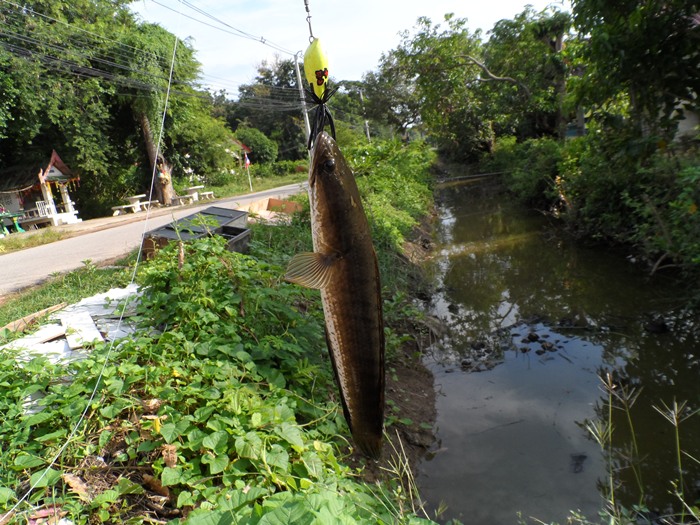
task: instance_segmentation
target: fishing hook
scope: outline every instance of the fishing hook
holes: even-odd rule
[[[307,97],[306,102],[312,104],[316,105],[313,122],[309,136],[307,148],[311,149],[316,136],[323,131],[327,122],[330,128],[330,133],[334,140],[336,139],[335,126],[333,118],[326,104],[338,89],[337,87],[326,90],[320,98],[313,90],[305,90]]]

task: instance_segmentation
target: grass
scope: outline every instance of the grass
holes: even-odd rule
[[[640,394],[639,389],[616,383],[610,373],[601,374],[601,387],[606,401],[600,409],[599,419],[585,422],[585,427],[591,437],[600,447],[606,460],[607,470],[607,479],[600,480],[601,488],[605,493],[606,507],[601,510],[599,520],[593,521],[588,517],[572,512],[567,521],[567,525],[615,525],[660,524],[671,525],[693,523],[700,523],[700,508],[694,503],[689,503],[683,478],[685,457],[695,462],[699,461],[687,454],[681,449],[680,430],[681,423],[697,415],[700,410],[689,410],[686,402],[673,401],[670,405],[663,402],[658,406],[652,406],[673,428],[673,440],[672,444],[675,454],[677,480],[669,480],[669,492],[677,497],[679,511],[655,517],[644,504],[645,498],[641,469],[642,461],[637,444],[631,411]],[[631,468],[639,493],[639,498],[636,504],[626,507],[617,497],[618,480],[615,473],[625,468]],[[630,434],[631,442],[624,453],[614,445],[616,429],[613,423],[615,411],[622,411]],[[541,521],[534,519],[539,525],[548,525]]]
[[[77,302],[86,297],[107,291],[111,288],[125,286],[130,281],[132,270],[128,267],[135,258],[135,253],[109,268],[99,268],[89,260],[83,261],[84,266],[78,270],[64,274],[50,276],[47,282],[18,294],[9,297],[3,301],[0,310],[0,327],[25,316],[63,302],[70,304]],[[10,334],[0,334],[1,339],[7,338]]]
[[[54,242],[67,237],[66,233],[50,227],[37,231],[29,231],[22,234],[10,234],[0,239],[0,255],[3,254]]]
[[[262,178],[252,178],[253,193],[273,188],[290,184],[303,182],[307,180],[308,176],[307,172],[301,173],[296,172],[281,176],[273,176]],[[247,178],[243,180],[236,180],[223,186],[214,186],[209,189],[219,198],[240,195],[244,195],[250,193],[250,188]]]

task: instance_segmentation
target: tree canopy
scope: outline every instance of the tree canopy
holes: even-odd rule
[[[11,166],[34,160],[46,160],[52,149],[58,150],[65,162],[81,175],[81,186],[76,195],[81,215],[86,218],[104,213],[121,196],[149,187],[156,147],[177,172],[183,176],[187,167],[182,159],[189,154],[190,169],[225,170],[234,162],[223,150],[233,137],[220,121],[211,116],[210,98],[195,85],[200,69],[193,48],[186,42],[178,41],[173,67],[171,96],[162,138],[157,136],[165,106],[166,91],[170,82],[170,65],[177,39],[159,25],[139,22],[127,7],[128,1],[97,0],[66,3],[35,1],[20,6],[6,2],[0,9],[0,87],[2,94],[0,105],[0,165]]]
[[[584,44],[580,46],[580,65],[583,72],[577,86],[579,102],[606,111],[616,106],[625,108],[640,130],[646,128],[673,133],[680,105],[690,109],[697,109],[697,97],[700,92],[700,0],[644,0],[620,2],[607,2],[603,0],[572,0],[574,23]]]

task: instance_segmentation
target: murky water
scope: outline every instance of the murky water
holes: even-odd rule
[[[439,290],[430,308],[451,327],[450,334],[428,359],[438,387],[438,442],[430,459],[423,462],[417,484],[430,509],[447,506],[439,521],[456,518],[465,523],[482,525],[518,523],[519,512],[523,520],[565,523],[570,511],[579,511],[595,522],[613,483],[615,499],[630,507],[641,502],[657,515],[681,509],[672,483],[679,480],[674,428],[656,409],[687,401],[682,417],[700,406],[700,346],[694,316],[681,310],[687,291],[659,278],[653,280],[627,259],[605,251],[581,248],[545,234],[544,217],[515,206],[481,182],[443,188],[439,194],[440,223],[434,269]],[[700,414],[680,423],[684,492],[691,504],[699,495],[700,467],[689,455],[700,459]],[[608,417],[608,399],[599,376],[609,374],[620,397],[635,401],[630,411],[612,409],[613,440],[604,440],[605,454],[585,426]]]

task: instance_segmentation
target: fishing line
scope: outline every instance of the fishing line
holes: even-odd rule
[[[311,44],[315,38],[313,34],[311,23],[311,19],[312,17],[310,11],[309,2],[308,0],[304,0],[305,8],[307,15],[306,19],[309,29],[309,35],[310,33],[309,41]]]
[[[117,342],[114,338],[110,343],[94,387],[83,411],[63,444],[39,477],[32,484],[22,497],[6,512],[0,516],[0,522],[4,523],[12,517],[20,505],[27,500],[32,493],[43,480],[65,451],[75,436],[85,420],[99,389],[103,377]],[[160,152],[160,145],[163,137],[164,127],[171,87],[179,38],[176,34],[170,66],[169,81],[162,114],[161,123],[156,151],[156,160]],[[137,259],[131,275],[129,286],[134,285],[142,254],[141,246],[137,253]],[[149,206],[147,210],[141,237],[142,243],[147,229],[151,211]],[[152,200],[156,169],[156,164],[154,164],[152,173],[149,200]],[[116,332],[118,332],[122,325],[126,310],[123,308],[118,319]],[[134,294],[129,290],[125,300],[125,305],[130,302]]]

